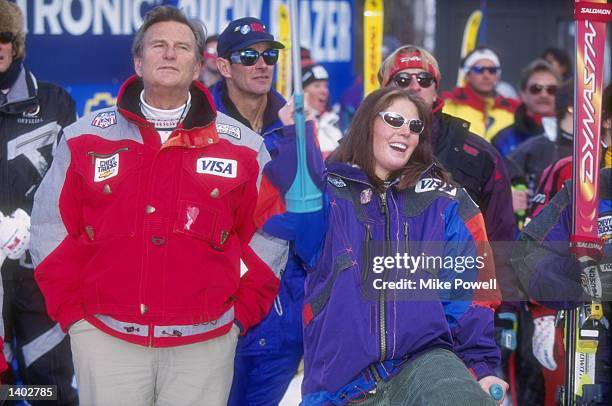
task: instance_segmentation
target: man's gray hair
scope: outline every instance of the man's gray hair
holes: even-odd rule
[[[146,32],[153,24],[161,22],[172,21],[184,24],[188,26],[194,34],[196,47],[196,59],[201,63],[203,59],[206,35],[203,23],[198,20],[189,18],[183,13],[183,11],[172,6],[162,5],[155,8],[145,15],[143,23],[138,30],[135,35],[132,46],[132,57],[141,57],[143,48],[144,37]]]

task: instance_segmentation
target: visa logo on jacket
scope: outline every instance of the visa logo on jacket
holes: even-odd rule
[[[206,174],[223,177],[230,178],[237,178],[237,160],[219,158],[211,157],[202,157],[197,160],[196,167],[196,173]]]

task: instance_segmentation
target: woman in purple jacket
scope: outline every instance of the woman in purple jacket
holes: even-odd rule
[[[296,249],[308,266],[304,312],[305,371],[302,388],[304,405],[340,405],[355,402],[362,404],[421,405],[481,405],[496,404],[488,394],[491,385],[498,384],[505,390],[508,384],[493,375],[499,361],[499,351],[495,342],[492,305],[498,297],[482,215],[464,190],[451,184],[447,173],[433,162],[430,144],[429,112],[420,99],[402,89],[386,88],[374,92],[366,98],[357,112],[347,135],[337,151],[328,159],[323,189],[324,207],[321,212],[294,217]],[[281,157],[268,175],[282,188],[290,172]],[[296,153],[292,138],[289,133],[278,145],[279,157]],[[317,153],[309,153],[311,174],[315,174]]]

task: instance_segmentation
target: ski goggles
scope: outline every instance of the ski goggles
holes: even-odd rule
[[[432,74],[428,72],[410,73],[405,72],[401,72],[392,79],[396,86],[403,88],[409,87],[413,77],[415,78],[418,84],[422,88],[428,88],[435,82],[435,78]]]
[[[398,113],[392,112],[379,112],[378,114],[387,125],[395,129],[399,129],[406,124],[411,132],[415,134],[421,134],[424,129],[424,122],[419,119],[407,119]]]
[[[553,96],[555,95],[558,89],[558,86],[554,85],[547,85],[533,84],[528,87],[529,94],[536,95],[541,93],[545,90],[548,95]]]
[[[266,64],[267,65],[273,65],[277,63],[279,54],[279,49],[267,49],[260,53],[256,50],[250,49],[235,52],[230,55],[230,62],[237,64],[241,64],[245,66],[251,66],[255,65],[261,56]]]
[[[483,74],[484,72],[488,72],[489,74],[494,75],[501,71],[501,67],[499,66],[486,67],[478,65],[477,65],[470,67],[470,72],[477,74]]]
[[[13,32],[7,31],[3,31],[5,32],[0,32],[0,43],[6,44],[11,43],[15,40],[16,36]]]

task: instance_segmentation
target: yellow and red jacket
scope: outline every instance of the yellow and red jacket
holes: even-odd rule
[[[458,87],[449,92],[444,92],[442,96],[445,102],[443,112],[450,115],[460,118],[470,123],[470,131],[484,138],[489,141],[501,130],[513,124],[514,120],[514,113],[519,104],[517,100],[503,97],[499,95],[491,98],[483,98],[474,92],[468,85],[464,87]]]
[[[262,221],[283,209],[277,194],[262,174],[263,167],[270,159],[262,138],[228,116],[217,114],[208,91],[197,81],[191,86],[192,103],[186,117],[162,146],[157,130],[141,114],[139,104],[142,82],[133,76],[123,86],[119,93],[117,106],[92,113],[66,129],[52,165],[36,194],[32,219],[31,251],[36,264],[35,277],[45,298],[49,314],[66,331],[71,324],[83,318],[101,330],[132,343],[157,347],[181,345],[207,340],[227,333],[235,321],[245,330],[261,320],[268,312],[279,287],[278,263],[286,260],[287,243],[257,231],[256,219]],[[241,258],[249,270],[241,278],[240,269]]]

